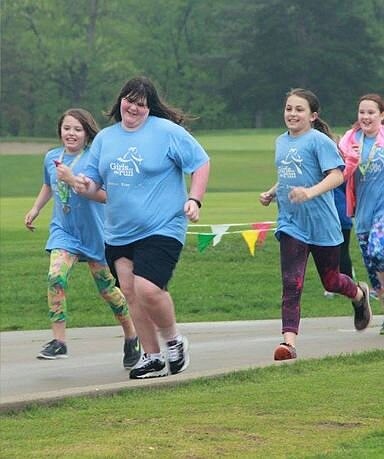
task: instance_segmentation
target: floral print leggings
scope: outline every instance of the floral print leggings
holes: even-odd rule
[[[325,290],[343,295],[351,299],[355,298],[357,294],[357,285],[349,276],[340,273],[340,246],[322,246],[306,244],[282,232],[280,238],[280,250],[281,268],[283,289],[282,292],[282,333],[289,332],[298,333],[301,311],[300,302],[304,284],[305,273],[309,255],[311,253],[313,257],[316,267],[322,283]]]
[[[357,234],[357,237],[364,263],[366,267],[371,285],[377,291],[384,287],[382,286],[377,276],[376,272],[384,272],[384,215],[375,218],[370,232]]]
[[[79,256],[70,253],[61,249],[53,249],[50,255],[50,265],[48,275],[48,296],[49,316],[50,322],[67,321],[67,301],[66,294],[68,286],[68,280],[73,267],[79,260]],[[99,293],[109,306],[115,316],[124,316],[128,315],[128,307],[124,296],[118,287],[115,286],[115,279],[112,275],[107,265],[104,265],[94,261],[88,261],[90,271],[96,284]]]

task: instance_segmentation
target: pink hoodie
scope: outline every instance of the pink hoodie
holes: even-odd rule
[[[360,154],[352,147],[360,144],[356,139],[355,135],[361,128],[352,128],[345,133],[339,143],[339,148],[343,156],[345,163],[345,168],[343,172],[345,182],[347,182],[346,187],[347,215],[351,217],[355,214],[356,202],[355,183],[354,174],[360,162]],[[384,125],[382,125],[377,135],[375,144],[381,147],[384,147]]]

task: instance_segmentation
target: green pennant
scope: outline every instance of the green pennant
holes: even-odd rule
[[[203,252],[211,243],[215,236],[214,234],[198,234],[198,248],[199,252]]]

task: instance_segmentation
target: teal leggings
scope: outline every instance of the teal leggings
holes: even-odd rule
[[[67,300],[66,295],[69,277],[74,266],[79,260],[78,256],[61,249],[53,249],[50,255],[50,265],[48,275],[48,296],[49,316],[50,322],[67,321]],[[128,307],[124,296],[120,290],[115,284],[115,279],[112,275],[107,265],[92,261],[88,261],[89,268],[99,293],[109,306],[115,316],[128,316]]]

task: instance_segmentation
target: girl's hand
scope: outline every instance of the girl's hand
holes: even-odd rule
[[[198,205],[195,201],[191,200],[187,200],[184,206],[184,210],[185,214],[191,222],[196,223],[199,219],[199,209]]]
[[[56,164],[56,168],[57,176],[58,180],[63,181],[68,184],[68,185],[73,186],[74,182],[74,176],[72,171],[69,167],[62,163],[57,163],[59,164],[54,163]]]
[[[86,193],[90,187],[91,181],[89,178],[80,173],[79,175],[73,177],[73,184],[71,185],[77,193],[82,194]]]
[[[269,205],[273,200],[275,196],[272,193],[268,192],[262,192],[259,197],[259,202],[264,206],[269,206]]]
[[[295,187],[289,192],[288,196],[291,202],[294,203],[301,203],[306,201],[312,198],[309,188],[301,187]]]
[[[38,216],[39,212],[33,208],[26,214],[24,221],[24,223],[27,229],[33,232],[36,228],[36,227],[32,225],[32,223],[35,219]]]

